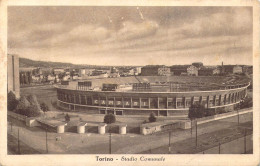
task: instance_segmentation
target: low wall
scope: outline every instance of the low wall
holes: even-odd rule
[[[22,115],[9,111],[7,111],[7,115],[18,120],[23,121],[25,122],[27,117],[27,116]]]
[[[144,135],[152,134],[155,133],[159,132],[168,131],[175,129],[180,128],[180,123],[178,122],[156,122],[152,123],[142,124],[140,127],[140,133]]]
[[[200,118],[197,119],[197,123],[198,125],[201,124],[207,123],[213,121],[227,118],[235,116],[237,116],[237,111],[232,111],[234,112],[231,112],[220,114],[215,115],[206,117]],[[184,122],[180,122],[181,129],[190,129],[191,127],[190,123],[192,122],[189,121],[182,121]],[[253,111],[253,109],[251,108],[247,108],[249,109],[245,109],[238,111],[240,115],[243,114],[248,113]]]

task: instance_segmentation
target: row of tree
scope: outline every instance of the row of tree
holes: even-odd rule
[[[35,95],[23,96],[18,100],[17,98],[16,100],[15,94],[11,91],[9,91],[7,99],[8,97],[7,105],[8,111],[12,111],[19,114],[24,115],[28,117],[35,117],[39,116],[45,112],[49,110],[48,105],[45,103],[44,102],[40,104],[39,103],[36,96]]]
[[[30,72],[21,72],[19,73],[20,79],[20,85],[29,84],[33,83],[32,82],[32,73]]]

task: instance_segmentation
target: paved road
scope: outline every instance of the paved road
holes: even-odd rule
[[[103,154],[109,153],[109,134],[102,135],[91,133],[82,134],[70,133],[59,134],[55,133],[48,133],[48,149],[49,153],[54,153],[85,154]],[[117,154],[130,154],[139,153],[147,150],[156,148],[168,144],[168,133],[152,135],[145,136],[137,134],[128,134],[126,135],[112,134],[112,153]],[[25,144],[29,145],[38,151],[42,153],[46,153],[46,148],[45,131],[41,129],[37,128],[29,128],[25,126],[22,122],[16,122],[13,127],[13,131],[16,131],[17,131],[18,127],[20,128],[20,138]],[[237,116],[229,118],[207,123],[198,126],[198,135],[211,132],[220,130],[225,129],[231,126],[237,125]],[[182,140],[186,139],[191,137],[190,130],[177,130],[172,133],[172,143]],[[240,116],[240,123],[252,121],[252,113],[248,113]],[[58,136],[61,136],[61,140],[57,141],[54,139]],[[10,132],[10,126],[8,126],[8,132]],[[16,132],[12,135],[17,136]]]

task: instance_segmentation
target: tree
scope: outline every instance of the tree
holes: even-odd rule
[[[31,117],[36,117],[41,115],[41,112],[39,111],[37,111],[37,107],[35,105],[31,105],[26,109],[25,114],[26,116]]]
[[[238,107],[240,108],[238,109],[248,108],[253,107],[253,102],[251,97],[246,97],[245,99],[241,101]]]
[[[29,79],[27,74],[25,72],[24,77],[24,83],[27,84],[29,83]]]
[[[19,110],[23,110],[27,109],[30,105],[30,103],[25,96],[21,96],[21,97],[18,104],[16,109],[18,114]]]
[[[149,122],[156,122],[157,119],[156,118],[154,113],[152,112],[149,117],[149,119],[148,117]]]
[[[116,118],[115,115],[110,113],[110,114],[105,115],[104,118],[104,123],[111,124],[111,123],[115,123],[116,122]]]
[[[32,73],[30,72],[26,73],[28,74],[28,83],[31,84],[32,82]]]
[[[65,116],[65,121],[68,122],[70,121],[70,115],[69,117],[68,112]]]
[[[11,91],[8,93],[7,100],[7,108],[10,112],[11,111],[15,110],[19,102],[16,98],[15,94]]]
[[[22,73],[19,73],[20,85],[23,85],[24,83],[24,77]]]
[[[36,96],[34,95],[29,95],[27,98],[31,105],[34,105],[37,111],[41,111],[40,104],[39,104]]]
[[[189,109],[189,111],[188,115],[189,119],[193,120],[193,119],[197,118],[201,118],[205,116],[206,112],[205,106],[203,105],[202,105],[195,103],[197,104],[193,104]]]
[[[22,96],[16,109],[16,113],[30,117],[35,117],[41,115],[41,110],[38,110],[38,108],[35,104],[31,104],[27,99],[25,96]]]
[[[45,112],[49,111],[49,108],[47,104],[43,102],[43,103],[40,104],[40,107],[43,112]]]

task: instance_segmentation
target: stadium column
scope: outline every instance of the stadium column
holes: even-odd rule
[[[121,102],[122,100],[122,106],[124,109],[124,98],[123,96]]]
[[[108,97],[106,95],[105,99],[106,97],[105,101],[106,99],[106,107],[108,107]]]
[[[84,96],[86,105],[88,105],[87,100],[87,96],[85,94]]]
[[[139,101],[139,108],[141,108],[141,100],[142,100],[140,96]]]
[[[79,94],[78,93],[79,97],[79,104],[81,104],[81,95]]]
[[[158,96],[157,105],[158,105],[157,108],[159,109],[160,108],[159,104],[160,105],[159,97]]]
[[[202,102],[202,96],[200,96],[199,99],[199,103],[201,106]]]
[[[168,97],[166,97],[166,107],[168,110]]]
[[[222,101],[221,103],[222,97],[222,95],[219,95],[219,103],[217,104],[221,105]]]
[[[115,108],[116,105],[116,101],[115,97],[113,97],[114,101],[113,104]]]
[[[99,107],[101,104],[100,100],[100,96],[98,94],[98,103]]]
[[[186,97],[183,97],[183,105],[185,109],[186,107]]]
[[[177,97],[173,98],[175,99],[175,109],[177,109]]]
[[[133,108],[133,106],[132,101],[133,103],[132,96],[130,99],[130,107]]]
[[[209,96],[207,96],[207,108],[209,108]]]
[[[77,95],[73,94],[73,102],[75,105],[76,101],[76,96]]]
[[[75,93],[73,96],[74,98],[73,110],[75,110],[76,97]]]
[[[148,97],[148,107],[150,110],[150,97]]]
[[[214,102],[214,106],[216,106],[216,96],[215,94],[213,98]]]
[[[91,97],[91,101],[92,99],[91,105],[94,105],[94,99],[92,94]]]
[[[224,105],[226,105],[226,93],[224,96]]]
[[[191,105],[193,105],[194,101],[194,96],[192,96],[191,99]]]

